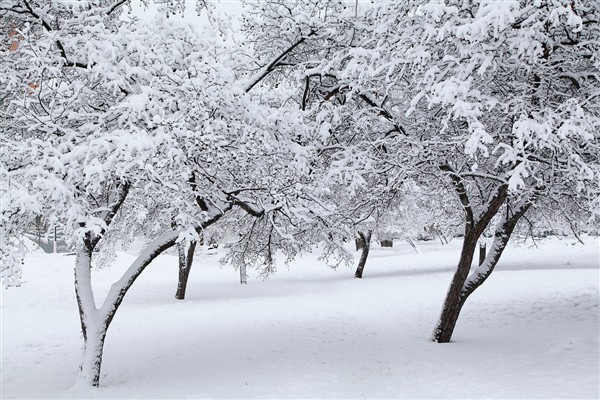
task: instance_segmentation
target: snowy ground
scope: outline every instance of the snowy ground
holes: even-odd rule
[[[586,237],[586,246],[574,245],[574,239],[545,241],[539,248],[513,247],[506,252],[495,274],[466,302],[451,344],[435,344],[429,340],[458,256],[459,241],[443,247],[435,243],[421,244],[421,255],[402,243],[391,249],[373,249],[362,280],[354,279],[352,269],[331,270],[316,260],[317,254],[308,254],[267,281],[251,279],[247,286],[238,285],[235,271],[217,266],[218,255],[197,254],[186,301],[175,301],[176,257],[164,255],[145,271],[129,293],[108,332],[100,389],[92,390],[72,387],[80,353],[80,332],[72,280],[73,256],[35,254],[26,261],[24,287],[2,291],[2,398],[450,398],[599,398],[599,286],[600,240]],[[94,273],[99,299],[132,255],[123,254],[114,268]]]

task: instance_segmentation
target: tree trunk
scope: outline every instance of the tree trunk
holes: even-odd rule
[[[460,300],[464,283],[468,276],[475,250],[477,245],[478,237],[472,234],[466,234],[464,240],[458,265],[445,299],[443,306],[441,315],[433,334],[433,340],[439,343],[446,343],[450,341],[463,304]]]
[[[99,386],[100,372],[104,340],[106,333],[107,325],[99,327],[99,312],[96,307],[91,282],[91,258],[92,252],[89,240],[85,240],[85,243],[80,246],[77,253],[75,271],[75,286],[76,296],[78,304],[81,327],[84,341],[82,351],[83,352],[80,366],[79,379],[84,383],[95,387]]]
[[[190,272],[193,261],[194,253],[196,246],[196,241],[190,241],[184,240],[177,243],[178,255],[179,271],[177,288],[175,296],[176,299],[181,300],[185,299],[187,285]]]
[[[248,277],[247,273],[247,269],[246,265],[242,264],[239,269],[240,271],[240,284],[247,284],[247,277]]]
[[[77,243],[76,258],[74,272],[74,284],[84,342],[79,376],[79,380],[86,385],[99,386],[100,376],[104,343],[107,331],[114,317],[126,294],[140,275],[151,262],[166,250],[176,244],[180,233],[176,228],[161,234],[149,243],[117,281],[112,284],[101,307],[97,308],[94,296],[91,277],[92,265],[92,257],[94,249],[103,237],[92,232],[87,232],[82,240]],[[119,185],[120,189],[116,200],[103,218],[108,227],[119,210],[126,198],[129,190],[129,184],[126,182]],[[195,225],[194,228],[199,234],[207,227],[218,221],[224,214],[232,208],[233,203],[224,208],[216,208],[206,215],[204,222]],[[79,226],[84,227],[83,223]]]
[[[531,205],[531,201],[523,201],[510,216],[505,216],[504,220],[498,226],[495,230],[494,239],[491,248],[484,261],[475,271],[470,274],[464,285],[461,296],[463,303],[467,299],[469,295],[477,289],[488,278],[495,268],[502,254],[505,249],[516,226],[521,217],[525,214]]]
[[[356,252],[357,251],[363,249],[365,245],[362,237],[360,237],[360,233],[359,232],[359,237],[355,239]]]
[[[362,278],[364,268],[369,254],[372,232],[370,229],[366,234],[366,235],[362,232],[358,232],[361,242],[362,240],[363,246],[361,256],[355,274],[355,278]]]
[[[417,254],[419,254],[419,250],[417,244],[410,238],[408,238],[406,239],[409,244]]]
[[[486,243],[480,243],[479,246],[479,265],[481,266],[484,262],[486,258],[487,247]]]
[[[95,387],[99,386],[104,343],[107,331],[106,323],[103,323],[99,326],[94,326],[86,325],[86,338],[84,338],[82,361],[80,367],[79,378],[81,382]]]
[[[435,228],[435,235],[436,233],[442,245],[444,245],[448,244],[448,242],[444,235],[443,235],[439,229]]]
[[[380,245],[381,243],[381,247],[387,247],[392,248],[393,246],[393,240],[381,240]]]
[[[92,247],[87,239],[82,249],[78,250],[75,269],[75,288],[79,309],[80,319],[84,342],[80,367],[79,379],[84,385],[99,386],[104,343],[107,331],[124,297],[139,275],[157,256],[176,243],[179,232],[175,230],[160,236],[152,242],[146,248],[131,265],[119,280],[112,285],[101,308],[96,308],[91,279],[91,273]]]
[[[93,386],[99,386],[100,374],[104,342],[107,331],[126,294],[140,275],[152,261],[166,250],[176,244],[179,234],[178,230],[171,230],[160,235],[152,241],[146,247],[124,273],[119,280],[113,283],[100,309],[96,308],[91,279],[91,263],[94,245],[92,240],[87,237],[77,250],[75,270],[75,288],[84,342],[79,378],[82,383]],[[223,210],[216,210],[202,223],[195,227],[197,233],[219,220],[223,215]]]
[[[438,229],[437,232],[439,237],[442,244],[443,245],[447,245],[449,242],[446,236]]]
[[[480,229],[471,230],[471,234],[466,234],[458,267],[447,295],[439,322],[434,331],[433,340],[439,343],[446,343],[450,341],[461,310],[467,299],[489,276],[493,271],[499,260],[518,222],[528,209],[531,203],[529,200],[524,200],[510,215],[506,215],[503,221],[495,229],[495,238],[491,249],[479,267],[469,276],[470,269],[474,253],[477,245],[477,241],[483,231],[485,219],[477,224]]]
[[[461,297],[465,281],[467,280],[478,241],[481,236],[508,196],[508,186],[505,184],[497,186],[488,201],[483,208],[481,214],[476,218],[461,175],[456,174],[449,166],[441,166],[442,170],[448,172],[453,183],[457,194],[465,212],[465,229],[464,240],[458,265],[445,298],[440,318],[433,332],[433,340],[439,343],[446,343],[450,341],[464,301]]]

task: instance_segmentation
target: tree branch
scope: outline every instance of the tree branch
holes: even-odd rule
[[[377,105],[373,100],[368,97],[368,95],[359,92],[359,97],[372,107],[379,111],[379,115],[383,117],[389,121],[392,125],[395,131],[403,135],[406,135],[406,132],[403,127],[402,127],[396,123],[392,115],[386,109],[381,106]]]
[[[471,204],[465,188],[464,183],[462,177],[455,172],[453,168],[446,164],[438,166],[440,170],[447,173],[451,179],[454,186],[455,190],[464,209],[466,214],[466,230],[465,234],[470,233],[475,226],[474,216]]]
[[[247,93],[255,86],[267,76],[276,68],[279,66],[281,61],[290,54],[293,50],[306,41],[306,39],[316,34],[316,30],[312,30],[308,35],[302,37],[276,57],[261,70],[257,75],[250,79],[250,82],[244,87],[244,91]]]
[[[74,62],[69,59],[66,53],[66,51],[61,41],[56,39],[55,43],[60,52],[62,57],[65,61],[65,65],[71,67],[77,67],[81,68],[86,69],[88,68],[88,64],[78,62]],[[22,0],[30,15],[36,19],[39,20],[43,27],[49,32],[55,31],[50,24],[39,15],[33,9],[27,0]]]
[[[119,191],[116,201],[111,205],[110,204],[108,212],[103,219],[106,225],[109,226],[117,213],[122,206],[128,195],[130,187],[130,183],[126,181],[118,185]],[[91,250],[93,250],[101,239],[105,231],[103,230],[101,234],[95,237],[90,239],[88,245]]]
[[[139,276],[152,261],[166,250],[176,244],[179,234],[179,230],[171,230],[164,233],[151,242],[146,248],[130,266],[120,279],[112,285],[106,298],[100,310],[103,320],[108,328],[118,308],[128,291]],[[223,210],[218,210],[214,209],[212,214],[208,215],[204,221],[193,228],[199,233],[204,229],[218,221],[230,208]]]
[[[119,1],[118,1],[110,7],[106,14],[107,16],[111,14],[124,4],[130,0],[121,0]]]

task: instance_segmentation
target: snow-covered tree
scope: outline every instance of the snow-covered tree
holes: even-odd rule
[[[198,239],[199,234],[235,208],[254,218],[262,233],[257,237],[268,242],[270,247],[258,246],[239,256],[234,252],[230,260],[240,266],[253,262],[271,264],[274,251],[285,246],[291,256],[301,248],[295,244],[297,235],[315,233],[327,209],[305,205],[314,201],[305,188],[313,150],[298,138],[310,142],[297,110],[259,102],[249,94],[250,84],[264,79],[263,71],[243,74],[245,63],[216,30],[206,27],[201,33],[160,16],[147,23],[122,13],[126,1],[57,2],[2,0],[0,9],[15,22],[17,46],[11,46],[1,64],[3,89],[1,154],[2,194],[3,281],[9,285],[18,284],[20,259],[19,240],[29,223],[38,218],[63,227],[76,251],[75,286],[84,340],[80,379],[87,384],[98,386],[104,341],[109,325],[128,290],[153,259],[178,242],[189,257],[189,245]],[[150,239],[145,248],[111,289],[104,300],[94,298],[91,267],[108,259],[115,244],[129,241],[138,234]]]
[[[430,55],[420,87],[422,99],[414,101],[415,108],[422,106],[440,109],[442,126],[463,132],[466,161],[440,166],[449,176],[465,210],[465,240],[458,268],[449,290],[434,338],[438,342],[449,342],[461,308],[469,295],[487,279],[497,263],[516,225],[532,206],[543,207],[548,205],[545,199],[563,197],[560,203],[577,199],[586,204],[588,212],[597,212],[600,179],[599,146],[600,107],[594,99],[599,95],[600,9],[595,2],[541,1],[532,5],[527,3],[484,3],[473,5],[451,4],[421,7],[422,14],[416,19],[423,28],[424,40],[412,44],[424,47],[414,54],[419,58],[429,50]],[[469,273],[475,243],[496,215],[500,216],[494,230],[494,242],[483,264]],[[482,197],[480,212],[474,206],[473,197]],[[444,53],[437,51],[442,43]]]
[[[338,53],[320,67],[320,72],[334,75],[355,98],[377,107],[380,116],[400,127],[397,134],[379,138],[392,155],[386,162],[399,165],[413,178],[430,186],[446,182],[455,192],[464,212],[465,239],[456,273],[451,284],[434,338],[438,342],[449,342],[461,308],[467,298],[492,272],[516,225],[531,207],[548,207],[548,197],[560,202],[576,200],[589,213],[598,213],[599,175],[598,100],[599,8],[596,2],[546,1],[532,2],[479,2],[445,1],[432,3],[423,1],[388,3],[374,7],[366,14],[361,43]],[[471,272],[472,259],[478,240],[494,219],[494,242],[483,265]]]
[[[552,0],[503,2],[451,1],[430,2],[417,0],[376,4],[350,18],[332,8],[328,20],[345,22],[329,25],[329,38],[336,38],[342,46],[323,45],[326,51],[303,63],[305,81],[302,104],[316,111],[315,120],[329,144],[323,150],[323,158],[329,160],[328,171],[344,175],[347,188],[376,191],[383,181],[385,190],[411,180],[427,192],[445,195],[454,191],[455,202],[462,209],[465,238],[461,255],[434,337],[439,342],[449,342],[461,308],[468,296],[491,274],[517,224],[531,208],[552,210],[565,204],[578,204],[580,218],[593,218],[599,211],[599,65],[599,7],[597,2]],[[492,232],[494,241],[484,263],[471,272],[474,251],[484,232]],[[289,18],[299,24],[308,19],[303,13],[288,12]],[[320,2],[320,10],[327,9],[328,2]]]
[[[54,3],[19,1],[3,1],[0,8],[15,22],[18,45],[7,53],[2,63],[4,88],[9,97],[3,101],[2,170],[5,186],[2,195],[3,237],[15,243],[28,223],[41,216],[52,225],[61,225],[67,233],[71,244],[76,249],[75,284],[84,341],[80,378],[88,384],[98,385],[104,338],[117,309],[134,281],[150,262],[163,251],[185,237],[182,232],[192,234],[219,219],[230,205],[218,203],[202,214],[193,205],[195,194],[188,184],[186,150],[191,146],[182,139],[194,128],[183,124],[176,96],[162,97],[166,86],[203,84],[198,89],[208,89],[213,82],[206,79],[206,69],[183,70],[181,63],[197,48],[196,60],[199,68],[214,59],[191,29],[172,25],[161,19],[145,24],[118,14],[124,2]],[[91,275],[94,255],[99,248],[112,246],[120,237],[119,230],[154,230],[154,238],[102,301],[94,298]],[[159,200],[164,200],[165,215],[172,215],[181,222],[179,229],[172,229],[153,210]],[[207,135],[203,138],[210,148],[219,147],[217,140]],[[7,258],[15,254],[3,247]],[[3,263],[4,269],[16,263]]]
[[[0,64],[0,141],[2,278],[6,285],[18,285],[23,248],[19,241],[29,225],[41,217],[50,226],[62,226],[76,252],[75,285],[84,340],[81,380],[98,386],[104,341],[108,327],[129,288],[156,256],[179,243],[180,265],[179,297],[183,297],[195,241],[204,229],[216,224],[237,225],[242,236],[225,259],[241,269],[257,267],[266,275],[273,272],[278,249],[288,259],[317,243],[325,243],[325,255],[344,253],[340,243],[374,215],[381,219],[394,201],[416,211],[429,206],[426,195],[439,195],[439,204],[459,204],[463,217],[465,241],[434,337],[439,342],[449,341],[464,301],[491,274],[518,222],[529,212],[576,202],[581,218],[600,213],[599,127],[600,7],[595,2],[552,0],[530,2],[411,1],[350,8],[344,2],[271,0],[255,4],[246,22],[248,42],[234,49],[222,35],[228,28],[194,30],[160,16],[146,23],[122,12],[128,1],[112,0],[49,3],[39,0],[0,0],[3,23],[11,33]],[[109,259],[114,245],[140,235],[149,239],[145,248],[101,302],[93,294],[92,265]],[[476,269],[470,268],[476,246],[484,231],[492,231],[495,238],[485,262]],[[184,2],[166,2],[166,14],[180,10]],[[444,221],[452,220],[452,211],[440,214]]]

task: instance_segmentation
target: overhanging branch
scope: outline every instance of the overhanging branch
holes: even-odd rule
[[[267,76],[276,68],[280,65],[283,60],[296,48],[306,41],[306,39],[316,34],[316,30],[312,30],[308,35],[302,37],[283,51],[262,69],[258,74],[251,78],[249,83],[244,87],[244,91],[247,93],[255,86]]]

